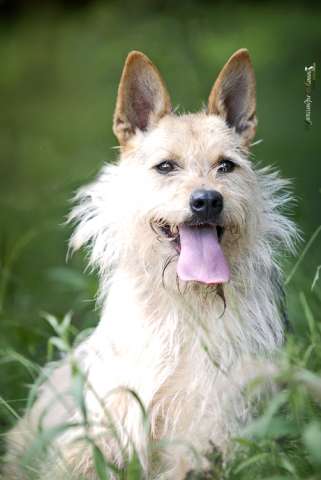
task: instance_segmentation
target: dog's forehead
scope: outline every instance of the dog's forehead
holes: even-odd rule
[[[208,115],[204,113],[188,114],[179,116],[175,115],[168,115],[161,120],[156,128],[151,131],[145,138],[143,148],[146,149],[146,153],[153,152],[157,149],[164,150],[164,152],[176,156],[184,157],[189,154],[195,155],[199,154],[213,156],[222,154],[227,150],[232,150],[237,146],[236,137],[221,118],[215,115]]]

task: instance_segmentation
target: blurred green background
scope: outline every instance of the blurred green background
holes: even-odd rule
[[[321,48],[321,10],[316,6],[307,7],[297,3],[245,3],[198,1],[134,1],[130,2],[102,2],[63,3],[29,2],[27,7],[20,2],[0,4],[0,240],[0,348],[2,352],[0,370],[0,395],[19,411],[23,407],[27,383],[31,382],[30,374],[6,352],[13,350],[39,363],[44,361],[50,329],[40,314],[45,311],[61,316],[71,309],[74,313],[74,324],[79,328],[95,325],[98,315],[94,310],[96,276],[82,273],[85,263],[80,253],[66,264],[65,259],[70,228],[62,225],[70,207],[70,199],[78,186],[93,178],[104,162],[114,159],[116,142],[111,130],[117,87],[125,55],[132,49],[142,50],[158,65],[167,82],[174,104],[191,111],[199,109],[206,100],[217,73],[231,54],[241,46],[250,49],[257,76],[259,125],[257,138],[264,141],[253,148],[254,162],[276,165],[284,176],[292,178],[297,202],[294,213],[307,241],[320,223],[321,161],[319,157],[321,124],[321,71],[317,71],[317,79],[312,101],[312,128],[305,128],[304,83],[304,67],[315,61],[319,67]],[[316,309],[320,304],[320,281],[310,293],[317,267],[321,264],[321,241],[316,241],[288,287],[290,319],[298,336],[304,330],[297,292],[306,291]],[[0,403],[0,432],[4,430],[14,419]],[[285,259],[285,267],[288,272],[295,262],[293,258]]]

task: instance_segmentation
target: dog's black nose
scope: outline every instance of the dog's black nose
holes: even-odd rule
[[[197,219],[201,221],[206,222],[216,221],[218,216],[221,212],[223,208],[223,198],[221,194],[217,191],[213,190],[199,189],[201,190],[196,190],[191,194],[190,201],[190,207],[193,213]]]

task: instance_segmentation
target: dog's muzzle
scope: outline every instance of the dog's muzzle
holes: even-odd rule
[[[165,222],[162,226],[162,231],[172,242],[179,256],[177,264],[177,273],[179,278],[187,282],[192,281],[207,284],[220,284],[228,282],[230,275],[229,266],[221,245],[221,241],[224,230],[221,215],[223,208],[223,198],[221,194],[214,190],[200,189],[202,190],[195,190],[191,195],[189,204],[191,212],[190,217],[178,225],[174,228]]]

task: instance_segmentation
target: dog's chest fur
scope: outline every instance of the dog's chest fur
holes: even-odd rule
[[[215,301],[210,295],[207,303],[186,302],[184,296],[176,293],[175,302],[168,292],[161,289],[150,291],[148,281],[144,286],[140,285],[124,272],[119,272],[114,278],[99,326],[89,341],[86,359],[89,380],[101,400],[107,398],[107,407],[111,401],[108,392],[118,387],[125,387],[137,393],[148,412],[152,439],[157,440],[165,438],[190,442],[199,447],[210,440],[222,447],[237,424],[223,421],[229,410],[233,409],[233,418],[237,417],[236,423],[246,415],[245,404],[241,397],[241,390],[245,377],[240,381],[235,372],[241,368],[240,353],[229,347],[229,336],[223,324],[235,321],[227,308],[222,319],[223,304],[221,299],[214,295]],[[129,396],[123,404],[123,411],[118,411],[121,417],[127,415],[128,428],[141,428],[129,420],[133,399]],[[136,433],[131,430],[130,437]]]

